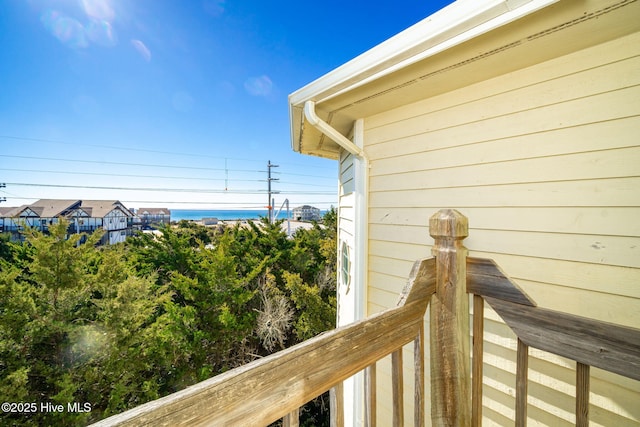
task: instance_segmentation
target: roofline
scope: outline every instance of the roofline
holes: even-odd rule
[[[516,20],[559,1],[560,0],[458,0],[453,3],[321,77],[289,95],[290,124],[291,128],[291,145],[294,151],[298,151],[296,134],[296,127],[300,125],[295,122],[293,114],[294,107],[302,108],[306,101],[313,101],[318,104],[389,74]]]
[[[373,80],[414,63],[506,24],[559,1],[560,0],[458,0],[453,3],[321,77],[291,94],[289,100],[291,105],[301,105],[309,99],[319,103]]]

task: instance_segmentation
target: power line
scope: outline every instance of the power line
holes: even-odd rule
[[[87,172],[65,171],[46,170],[24,169],[0,168],[0,170],[8,171],[21,172],[49,173],[56,174],[79,175],[104,176],[123,177],[148,178],[163,179],[201,180],[204,181],[226,181],[226,179],[218,178],[183,177],[181,176],[154,175],[124,174],[119,173],[117,174],[107,173]],[[236,182],[265,182],[265,179],[257,179],[253,180],[243,179],[232,179]]]
[[[136,163],[95,160],[70,159],[49,157],[30,156],[18,155],[0,154],[0,157],[25,159],[34,160],[57,161],[61,162],[110,165],[148,167],[175,169],[202,170],[222,172],[226,174],[230,171],[232,172],[253,173],[264,173],[264,170],[248,169],[229,169],[228,167],[220,168],[201,167],[191,166],[179,166],[163,164]],[[318,175],[302,174],[287,172],[276,172],[272,172],[279,175],[298,176],[322,179],[329,179],[334,180],[337,178]]]
[[[176,192],[201,193],[222,194],[264,194],[268,192],[264,190],[227,190],[221,189],[217,190],[205,189],[166,188],[152,187],[128,187],[106,186],[77,185],[65,184],[24,183],[8,182],[7,185],[21,186],[38,187],[69,188],[87,189],[110,190],[135,191]],[[335,195],[337,192],[307,191],[282,191],[278,193],[291,194],[318,195]]]
[[[218,193],[223,194],[227,193],[232,194],[264,194],[265,190],[222,190],[198,189],[176,188],[144,187],[131,187],[109,186],[76,185],[70,184],[55,184],[33,183],[7,183],[10,185],[19,186],[42,187],[65,188],[90,189],[107,190],[138,191],[171,192],[204,193]]]
[[[335,180],[338,178],[334,177],[321,176],[315,175],[301,174],[295,173],[283,172],[278,174],[285,175],[295,176],[308,177],[316,178],[327,179]]]
[[[200,153],[191,153],[138,148],[130,147],[114,146],[99,144],[80,143],[46,139],[42,138],[24,137],[8,135],[0,135],[0,138],[7,139],[56,144],[97,148],[124,151],[151,153],[174,155],[192,157],[218,159],[254,162],[262,162],[262,160],[216,156]],[[309,168],[315,168],[327,170],[333,169],[334,168],[311,165],[304,165],[296,163],[285,163],[288,165],[303,166]]]
[[[225,171],[225,168],[213,168],[189,166],[178,166],[162,164],[150,164],[136,163],[120,162],[104,161],[88,160],[68,159],[44,157],[11,155],[0,154],[0,157],[17,158],[39,160],[56,161],[76,163],[101,164],[110,165],[145,167],[151,167],[175,169],[203,170],[216,171]],[[264,173],[264,171],[258,170],[228,169],[235,172]]]
[[[335,185],[318,184],[300,183],[284,181],[280,181],[280,184],[299,186],[317,187],[324,188],[332,188],[332,189],[337,187],[337,184]]]
[[[68,171],[45,170],[31,169],[0,168],[3,171],[56,174],[73,175],[101,176],[120,177],[146,178],[161,179],[175,179],[201,181],[225,181],[225,188],[228,188],[228,182],[267,182],[263,179],[229,179],[227,175],[225,178],[188,177],[165,175],[152,175],[134,174],[86,172]],[[312,184],[310,183],[295,182],[281,181],[282,184],[302,186],[306,186],[326,188],[331,188],[335,185]]]
[[[258,162],[258,160],[252,159],[233,158],[216,156],[198,153],[189,153],[172,151],[168,151],[127,147],[83,143],[69,142],[57,140],[52,140],[40,138],[23,137],[6,135],[0,135],[0,138],[36,142],[56,144],[88,147],[124,151],[151,153],[175,155],[194,157],[203,157],[217,159],[225,159]]]

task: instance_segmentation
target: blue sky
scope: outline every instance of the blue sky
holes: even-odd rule
[[[261,209],[267,204],[267,160],[280,166],[273,169],[276,207],[287,197],[293,205],[309,203],[324,209],[337,202],[337,163],[294,153],[290,147],[287,95],[444,7],[449,1],[396,0],[392,2],[329,0],[322,2],[231,0],[6,0],[0,18],[0,183],[8,183],[0,192],[7,199],[0,206],[18,206],[43,198],[90,199],[119,199],[129,207],[152,206],[200,209],[246,208]]]

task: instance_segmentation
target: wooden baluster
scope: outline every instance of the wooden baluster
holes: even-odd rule
[[[414,427],[423,427],[425,422],[424,381],[424,324],[421,323],[419,333],[414,342],[414,380],[415,384],[414,399]]]
[[[517,354],[516,377],[516,397],[515,420],[516,427],[524,427],[527,423],[527,411],[528,389],[528,346],[518,338],[517,343]]]
[[[404,426],[404,410],[403,393],[404,389],[403,380],[403,370],[402,347],[392,353],[392,377],[393,399],[393,427]]]
[[[366,368],[365,375],[365,427],[376,427],[377,422],[376,415],[376,396],[376,364],[374,363]]]
[[[283,427],[298,427],[299,425],[299,408],[293,411],[285,416],[283,419]]]
[[[576,427],[588,427],[589,423],[589,403],[590,381],[590,366],[579,362],[577,362],[576,383]]]
[[[468,219],[455,210],[441,210],[429,219],[430,234],[435,240],[432,253],[436,258],[437,274],[436,293],[432,296],[430,312],[431,398],[431,418],[433,426],[465,426],[471,424],[470,385],[469,312],[468,294],[466,292],[466,257],[467,251],[461,242],[468,234]]]
[[[340,382],[330,390],[330,427],[344,427],[344,387],[343,382]]]
[[[483,343],[484,321],[484,300],[482,296],[474,295],[473,298],[473,349],[472,368],[473,372],[472,379],[472,427],[480,427],[482,423],[482,398],[483,376]]]

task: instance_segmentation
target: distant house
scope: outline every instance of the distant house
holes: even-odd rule
[[[640,145],[640,2],[623,0],[528,0],[516,1],[460,0],[289,95],[292,149],[303,154],[335,159],[339,166],[338,246],[339,254],[338,326],[345,325],[395,306],[414,261],[429,255],[433,242],[427,220],[440,209],[453,208],[468,217],[470,230],[465,243],[471,256],[492,258],[542,307],[630,327],[640,327]],[[485,311],[485,371],[483,425],[513,425],[516,344],[512,332],[492,310]],[[540,351],[529,357],[529,425],[573,425],[575,401],[572,396],[573,366],[556,356]],[[640,386],[620,377],[592,369],[591,414],[597,425],[635,425],[640,419]],[[364,382],[357,377],[344,385],[345,425],[362,425],[365,411]],[[379,363],[376,385],[379,392],[378,425],[392,425],[390,360]],[[437,398],[425,387],[426,403]],[[405,397],[414,394],[405,381]],[[405,365],[405,379],[414,367]],[[430,354],[426,349],[427,373]]]
[[[168,224],[171,222],[171,210],[164,208],[140,208],[136,210],[136,215],[140,218],[142,227],[147,228],[155,225]]]
[[[207,226],[210,225],[217,225],[219,222],[218,218],[202,218],[202,221],[203,225]]]
[[[53,199],[42,199],[31,204],[12,208],[4,208],[0,210],[1,232],[11,233],[12,239],[17,240],[22,238],[21,232],[27,227],[32,227],[46,233],[51,225],[57,223],[62,217],[69,222],[69,233],[91,233],[100,228],[106,230],[102,243],[111,244],[124,241],[126,237],[132,234],[133,213],[117,200],[75,200]]]
[[[293,209],[293,214],[292,216],[294,220],[299,221],[319,221],[321,217],[319,209],[315,207],[308,205],[303,205]]]

